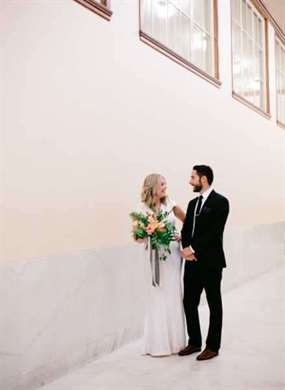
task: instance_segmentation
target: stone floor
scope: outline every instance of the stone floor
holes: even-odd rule
[[[285,390],[285,266],[259,277],[231,291],[224,294],[224,326],[222,348],[218,357],[209,361],[198,362],[193,355],[185,357],[174,356],[159,358],[146,357],[140,354],[140,341],[129,345],[111,354],[93,362],[42,388],[46,390],[214,390]],[[201,306],[200,313],[204,336],[208,325],[208,310],[207,306]]]

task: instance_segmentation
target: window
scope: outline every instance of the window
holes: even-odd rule
[[[281,125],[285,127],[285,45],[276,37],[275,45],[276,65],[276,78],[277,98],[277,122]]]
[[[217,84],[220,84],[218,72],[217,49],[217,23],[216,0],[140,0],[140,33],[141,39],[172,59],[198,74]]]
[[[75,0],[75,1],[94,12],[98,14],[107,20],[110,20],[112,15],[112,10],[111,12],[110,7],[109,0]]]
[[[259,13],[257,9],[250,0],[232,0],[232,63],[233,85],[233,95],[240,97],[253,106],[266,113],[269,111],[269,104],[267,80],[267,43],[266,39],[267,29],[265,18]]]

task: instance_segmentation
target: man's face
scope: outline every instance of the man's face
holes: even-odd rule
[[[202,185],[200,177],[198,175],[196,170],[192,170],[191,177],[189,183],[193,188],[193,192],[200,192],[202,189]]]

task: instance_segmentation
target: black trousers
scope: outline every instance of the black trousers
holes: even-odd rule
[[[222,323],[223,312],[222,307],[221,290],[222,268],[206,268],[194,263],[189,264],[186,260],[184,278],[184,296],[183,301],[189,339],[189,344],[197,347],[201,347],[202,341],[198,309],[201,294],[204,288],[210,312],[210,316],[208,333],[206,341],[206,346],[213,351],[218,352],[221,343]]]

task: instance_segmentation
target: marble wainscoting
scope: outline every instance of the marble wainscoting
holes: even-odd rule
[[[142,331],[144,307],[145,269],[146,264],[138,245],[133,244],[125,248],[116,248],[99,251],[86,251],[63,256],[55,256],[18,262],[0,264],[0,303],[1,307],[0,328],[0,390],[33,390],[100,356],[110,352],[127,343],[140,337]],[[285,222],[245,229],[228,229],[225,236],[225,245],[227,254],[228,266],[224,273],[223,289],[228,290],[263,273],[284,264],[284,242]]]
[[[87,362],[114,350],[126,343],[141,336],[143,322],[144,286],[142,253],[134,244],[127,248],[117,248],[101,251],[87,251],[71,255],[50,257],[21,262],[0,265],[0,303],[1,307],[0,330],[0,390],[29,390],[34,389],[50,381]]]
[[[227,267],[223,273],[223,290],[226,291],[237,287],[241,284],[261,275],[262,274],[285,264],[285,222],[279,222],[279,223],[259,225],[251,227],[243,228],[226,229],[225,234],[224,244],[227,261]]]

